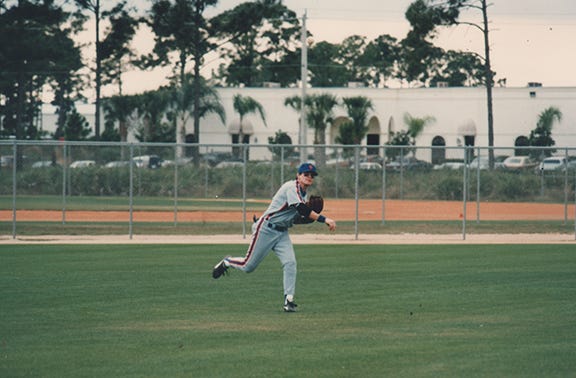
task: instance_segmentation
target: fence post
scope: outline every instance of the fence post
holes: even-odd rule
[[[68,150],[67,144],[64,140],[62,148],[63,148],[62,181],[62,225],[66,224],[66,217],[67,195],[68,171],[68,156],[67,158]]]
[[[242,225],[243,238],[246,239],[246,199],[247,177],[247,158],[248,144],[242,144],[243,161],[242,182],[242,212],[243,216]]]
[[[129,153],[129,238],[132,239],[133,237],[133,185],[134,165],[133,158],[134,150],[133,152],[134,146],[131,142]]]
[[[565,152],[564,173],[564,225],[568,225],[568,193],[569,189],[568,182],[568,150],[566,147]]]
[[[16,208],[16,201],[17,185],[16,181],[17,165],[17,145],[15,140],[13,143],[13,150],[12,173],[12,229],[12,238],[16,240],[16,226],[17,220],[16,213],[17,215]]]
[[[355,167],[354,165],[355,171],[355,240],[358,240],[358,236],[359,230],[358,232],[359,222],[359,165],[360,147],[355,145]]]
[[[465,146],[464,148],[465,158],[465,163],[463,169],[463,194],[462,192],[463,200],[462,225],[462,240],[466,240],[466,229],[467,207],[467,199],[468,177],[468,166],[469,166],[467,157],[469,153],[469,147]]]
[[[179,146],[175,144],[174,149],[174,226],[177,226],[178,222],[178,167],[178,150]],[[184,151],[184,149],[182,146],[182,151]]]
[[[476,158],[478,163],[477,166],[477,175],[476,196],[476,206],[477,204],[476,213],[476,221],[478,225],[480,222],[480,187],[481,189],[480,180],[480,167],[481,155],[480,157],[481,151],[479,146],[477,149],[477,158]]]
[[[385,223],[385,213],[386,191],[386,168],[385,159],[386,153],[386,149],[383,145],[382,150],[383,154],[382,165],[382,206],[381,210],[382,214],[382,220],[381,224],[384,225]]]

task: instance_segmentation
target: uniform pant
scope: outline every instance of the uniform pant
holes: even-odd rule
[[[297,267],[294,250],[288,231],[279,231],[269,227],[267,220],[261,219],[252,225],[252,239],[245,257],[233,257],[227,258],[229,265],[234,268],[249,273],[254,271],[264,258],[272,251],[276,254],[282,265],[283,271],[283,281],[284,295],[295,295]]]

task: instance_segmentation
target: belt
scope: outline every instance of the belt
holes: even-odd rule
[[[279,226],[275,224],[271,223],[267,223],[267,226],[272,229],[281,232],[283,232],[288,230],[288,228],[286,227]]]

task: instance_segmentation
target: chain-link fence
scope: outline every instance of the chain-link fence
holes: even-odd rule
[[[449,222],[448,230],[466,236],[468,222],[508,220],[557,221],[567,226],[574,220],[576,180],[576,148],[519,148],[376,146],[310,145],[196,145],[68,142],[46,141],[39,142],[1,141],[0,146],[0,203],[2,233],[16,236],[27,224],[21,215],[24,211],[37,210],[57,211],[62,224],[71,223],[68,215],[75,211],[90,210],[118,214],[118,220],[110,223],[127,223],[127,234],[132,238],[135,212],[169,212],[173,215],[168,223],[194,222],[181,215],[186,212],[238,213],[234,226],[245,235],[252,213],[262,212],[271,197],[282,183],[294,177],[302,155],[319,166],[320,176],[311,191],[326,197],[331,212],[350,222],[350,229],[357,237],[360,232],[381,232],[393,221],[405,219],[423,224],[444,220]],[[515,203],[521,208],[539,204],[555,208],[552,214],[519,212],[515,215],[504,207],[500,211],[491,204]],[[351,206],[352,215],[339,211],[346,206]]]

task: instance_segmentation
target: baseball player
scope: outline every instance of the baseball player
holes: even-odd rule
[[[305,220],[296,223],[309,223],[314,221],[325,223],[332,232],[336,229],[336,222],[332,219],[319,214],[321,207],[317,212],[311,209],[307,203],[308,197],[307,190],[312,184],[318,173],[316,167],[310,163],[304,163],[299,166],[296,179],[284,183],[274,195],[269,206],[262,216],[252,224],[252,238],[245,257],[226,257],[215,266],[212,273],[215,279],[225,274],[230,267],[249,273],[255,270],[262,260],[273,250],[282,264],[283,272],[284,304],[282,309],[286,312],[295,312],[296,305],[294,301],[297,267],[295,255],[292,243],[287,230],[299,219]]]

